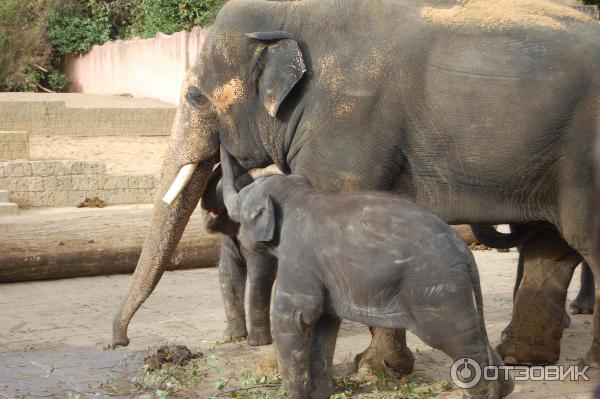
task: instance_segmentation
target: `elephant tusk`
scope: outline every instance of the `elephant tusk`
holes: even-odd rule
[[[163,196],[162,200],[170,206],[180,194],[189,182],[195,170],[198,165],[196,162],[191,164],[187,164],[182,167],[168,190],[164,196]]]

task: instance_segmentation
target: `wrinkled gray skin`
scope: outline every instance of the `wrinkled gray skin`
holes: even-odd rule
[[[127,327],[133,315],[154,288],[174,252],[189,217],[205,189],[221,142],[246,170],[274,163],[283,171],[304,175],[320,190],[339,192],[376,190],[400,193],[452,224],[473,223],[490,224],[544,222],[554,226],[557,231],[531,236],[523,246],[526,274],[515,302],[512,330],[499,349],[503,359],[525,363],[551,363],[559,357],[566,288],[574,266],[584,257],[596,274],[599,265],[592,256],[593,218],[592,150],[600,93],[600,23],[563,18],[559,29],[532,23],[482,26],[476,23],[436,24],[422,17],[423,6],[441,7],[452,2],[403,0],[387,1],[323,0],[280,1],[230,0],[220,12],[185,82],[158,191],[153,221],[131,284],[113,321],[113,344],[127,344]],[[399,361],[393,334],[374,334],[388,339],[374,340],[362,362],[372,369]],[[184,165],[198,163],[189,183],[171,206],[160,200]],[[597,366],[600,356],[600,311],[594,321],[594,340],[586,362]]]
[[[225,203],[232,218],[241,221],[240,238],[243,247],[258,250],[269,249],[278,259],[278,273],[273,302],[272,322],[282,383],[287,392],[297,398],[327,398],[333,393],[332,362],[340,319],[347,319],[378,327],[410,330],[428,345],[441,350],[453,359],[468,357],[475,359],[482,368],[490,364],[502,365],[500,358],[489,345],[483,315],[483,307],[479,276],[474,259],[468,247],[455,231],[435,215],[409,202],[387,194],[367,192],[342,195],[323,193],[313,188],[306,178],[298,175],[263,177],[236,193],[228,155],[221,149],[221,162],[223,170]],[[513,390],[512,381],[502,382],[481,383],[467,392],[474,398],[502,398]]]
[[[529,237],[535,233],[536,228],[544,228],[539,226],[538,227],[519,225],[510,225],[511,233],[507,234],[496,231],[492,226],[486,225],[470,225],[474,235],[478,241],[489,247],[501,249],[508,249],[514,247],[520,248]],[[569,307],[572,314],[592,314],[594,309],[595,289],[594,276],[587,262],[583,261],[581,264],[580,283],[580,289],[577,296],[571,303]],[[524,273],[524,257],[520,251],[517,269],[517,274],[513,294],[513,299],[515,299]],[[567,328],[570,324],[570,318],[566,313],[565,316],[563,326]]]
[[[221,180],[221,170],[219,166],[213,171],[201,201],[201,205],[205,212],[206,227],[208,231],[221,233],[221,246],[219,264],[219,279],[221,291],[227,322],[227,326],[224,335],[224,340],[247,338],[246,342],[251,346],[267,345],[273,342],[270,330],[270,304],[272,288],[276,273],[276,258],[264,250],[250,251],[240,246],[237,236],[240,224],[229,218],[222,197]],[[236,188],[242,188],[253,181],[247,173],[236,180]],[[249,283],[248,330],[246,325],[245,292],[247,279]]]

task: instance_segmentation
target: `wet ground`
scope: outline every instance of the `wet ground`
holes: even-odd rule
[[[217,394],[221,397],[234,396],[223,385],[241,384],[256,372],[260,359],[269,351],[268,347],[252,348],[240,342],[222,344],[218,342],[225,326],[223,308],[219,293],[216,268],[184,271],[167,272],[153,294],[134,318],[130,327],[131,345],[127,348],[109,349],[112,317],[131,276],[123,275],[11,284],[0,284],[0,398],[22,398],[151,397],[165,394],[156,390],[149,372],[144,373],[144,358],[163,343],[178,343],[205,354],[198,362],[190,380],[193,384],[179,391],[179,396],[204,398]],[[517,252],[475,251],[482,279],[488,332],[494,345],[498,342],[501,330],[509,320],[512,304],[511,295],[517,257]],[[415,353],[416,370],[410,382],[432,386],[431,395],[411,397],[460,397],[460,391],[442,392],[438,382],[448,379],[451,362],[445,355],[426,346],[413,335],[409,335],[409,344]],[[518,382],[511,398],[590,398],[595,382]],[[346,323],[342,326],[335,357],[336,373],[339,378],[348,372],[354,356],[368,345],[371,336],[365,327],[354,323]],[[563,338],[560,364],[573,365],[586,353],[591,337],[591,316],[573,316],[572,326],[566,330]],[[575,296],[578,285],[578,271],[569,293],[569,301]],[[392,392],[377,394],[371,397],[390,397]]]

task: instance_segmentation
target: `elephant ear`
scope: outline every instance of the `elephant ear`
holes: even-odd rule
[[[254,208],[249,216],[249,225],[248,234],[250,235],[249,240],[252,242],[269,242],[273,240],[275,227],[275,214],[272,199],[267,195],[265,195],[263,202]]]
[[[258,32],[245,34],[248,38],[265,43],[267,43],[267,47],[264,62],[264,66],[258,83],[261,102],[267,111],[272,117],[276,116],[280,106],[293,88],[298,82],[306,71],[306,67],[304,61],[303,56],[297,43],[292,37],[292,35],[286,32],[274,31],[276,32]]]

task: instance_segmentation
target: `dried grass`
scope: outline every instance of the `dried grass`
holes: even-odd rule
[[[490,29],[504,29],[509,27],[530,25],[551,29],[564,29],[564,22],[568,20],[575,20],[583,22],[594,22],[590,17],[566,5],[566,1],[534,0],[503,0],[499,1],[487,0],[458,0],[449,8],[425,7],[421,8],[421,16],[434,24],[444,25],[470,24]]]

